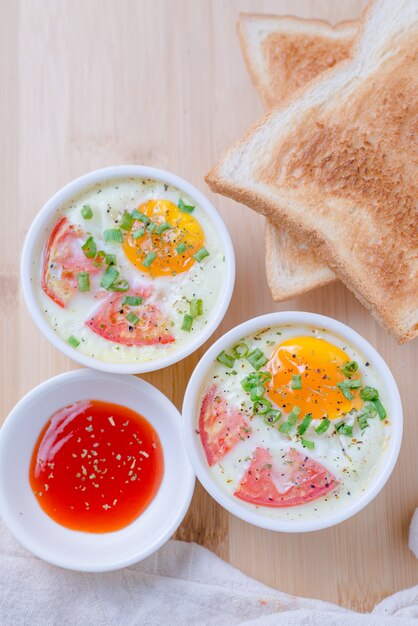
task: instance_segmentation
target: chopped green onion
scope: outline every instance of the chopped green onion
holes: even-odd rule
[[[296,423],[301,410],[299,407],[295,406],[291,411],[288,416],[286,422],[283,422],[279,428],[279,431],[285,434],[289,434],[292,429],[295,425]]]
[[[350,425],[348,425],[342,420],[335,424],[335,428],[338,433],[341,434],[348,436],[352,436],[353,434],[353,427]]]
[[[184,331],[190,332],[193,322],[193,318],[191,315],[187,314],[185,314],[183,320],[182,327],[180,328]]]
[[[78,288],[80,292],[86,292],[90,290],[90,286],[89,273],[85,271],[84,272],[80,272],[78,275]]]
[[[315,445],[316,444],[312,441],[302,438],[301,439],[302,446],[308,449],[314,449]]]
[[[248,376],[241,380],[240,383],[242,387],[245,391],[249,391],[254,387],[256,386],[258,382],[260,382],[258,378],[256,380],[253,376],[249,375]]]
[[[107,268],[101,279],[101,285],[103,288],[108,290],[118,277],[119,276],[119,272],[118,271],[114,265],[111,265],[107,267]]]
[[[70,336],[68,339],[68,344],[75,348],[76,348],[80,345],[80,341],[75,337],[74,336]]]
[[[378,392],[375,388],[368,386],[366,386],[360,390],[360,395],[361,399],[365,401],[374,400],[378,398]]]
[[[99,268],[104,264],[106,259],[106,255],[103,251],[99,251],[96,256],[92,261],[95,267]]]
[[[122,301],[122,306],[128,305],[133,306],[137,306],[141,305],[143,300],[142,297],[132,296],[125,296]]]
[[[155,230],[156,226],[156,224],[155,223],[151,221],[146,228],[146,230],[150,233],[151,233]]]
[[[157,225],[155,229],[156,234],[160,236],[167,230],[171,229],[171,225],[167,222],[164,222],[164,223]]]
[[[321,423],[319,425],[315,430],[315,431],[317,434],[321,434],[325,433],[328,429],[331,423],[331,421],[327,418],[323,418],[321,421]]]
[[[186,249],[187,247],[185,243],[183,242],[176,247],[176,250],[178,254],[182,254]]]
[[[157,256],[153,251],[150,251],[146,256],[142,264],[146,267],[149,268]]]
[[[258,370],[266,364],[268,360],[260,349],[259,350],[258,348],[253,351],[246,357],[247,359],[254,368],[254,369]]]
[[[338,386],[346,399],[351,400],[355,397],[354,396],[347,387],[343,386],[343,383],[337,383]]]
[[[188,213],[190,213],[189,214],[193,212],[195,208],[195,206],[190,205],[186,205],[180,197],[178,204],[178,208],[179,208],[181,212]]]
[[[203,314],[203,303],[202,299],[192,299],[190,303],[190,315],[195,318]]]
[[[140,228],[130,233],[131,237],[135,240],[136,240],[142,237],[145,233],[145,228]]]
[[[375,399],[371,401],[371,402],[375,408],[381,420],[385,419],[385,418],[387,414],[385,409],[381,402],[378,398]]]
[[[134,219],[128,212],[124,212],[119,222],[119,227],[124,230],[129,231],[130,231],[132,227],[135,220]]]
[[[107,265],[116,265],[116,256],[113,254],[106,254],[105,260]]]
[[[150,222],[151,221],[149,217],[135,209],[131,212],[131,217],[142,222],[147,226]]]
[[[356,389],[361,387],[362,385],[361,380],[359,379],[348,379],[339,384],[341,384],[345,385],[348,388],[352,388]]]
[[[126,316],[127,321],[133,326],[135,326],[139,321],[139,317],[137,317],[131,310]]]
[[[81,214],[84,220],[89,220],[93,217],[93,213],[91,207],[88,205],[84,205],[81,210]]]
[[[204,261],[202,260],[208,256],[209,256],[209,252],[205,249],[207,248],[201,247],[193,256],[193,258],[200,263],[200,262]]]
[[[234,366],[235,360],[232,356],[228,354],[224,351],[223,351],[217,356],[216,360],[220,363],[224,365],[229,368],[231,368]],[[190,316],[189,316],[192,320],[194,318]]]
[[[294,406],[287,418],[287,421],[293,425],[295,425],[301,411],[300,407]]]
[[[281,415],[281,411],[276,409],[270,409],[266,415],[264,417],[264,421],[267,425],[271,425],[275,423],[280,419]]]
[[[279,431],[284,434],[289,434],[292,429],[294,425],[288,422],[288,421],[284,421],[279,427]]]
[[[249,354],[249,350],[248,346],[244,343],[239,343],[232,348],[232,351],[236,359],[240,359],[245,357]]]
[[[337,385],[340,390],[346,399],[351,400],[355,397],[354,396],[350,391],[351,388],[357,388],[361,387],[361,383],[360,379],[358,379],[352,380],[348,379],[341,382],[338,382]]]
[[[103,232],[104,241],[106,242],[110,242],[123,243],[123,236],[121,230],[118,228],[111,228],[113,229],[108,229]]]
[[[263,397],[265,393],[266,390],[264,386],[260,384],[253,387],[249,390],[250,394],[250,400],[254,402],[255,401]]]
[[[291,385],[291,389],[294,390],[298,390],[302,389],[302,384],[301,375],[297,374],[293,375],[292,376]]]
[[[268,400],[264,398],[260,398],[255,403],[254,401],[253,410],[255,414],[265,415],[266,414],[271,410],[272,406],[271,402]]]
[[[298,426],[297,430],[297,434],[299,435],[303,435],[307,430],[312,420],[312,415],[310,414],[306,414],[303,419],[302,423]]]
[[[258,372],[257,376],[261,376],[261,378],[260,379],[263,384],[267,382],[271,381],[272,377],[271,373],[267,371],[261,371],[263,372]]]
[[[357,418],[359,426],[362,431],[369,426],[367,418],[367,416],[363,414],[359,415],[358,414]]]
[[[97,253],[95,258],[93,262],[97,267],[101,267],[106,261],[107,263],[107,253],[103,250],[99,250]]]
[[[358,369],[358,363],[355,361],[350,361],[341,367],[341,370],[345,376],[349,376],[353,373],[355,373]]]
[[[358,414],[357,419],[360,429],[363,430],[369,426],[368,420],[376,417],[377,411],[374,405],[374,402],[370,402],[364,405],[362,413]]]
[[[124,292],[128,291],[130,287],[128,282],[126,279],[122,278],[120,280],[116,281],[110,286],[110,290],[114,291],[115,292]]]
[[[265,392],[264,383],[268,382],[271,378],[271,374],[268,372],[262,371],[264,372],[250,372],[247,377],[241,380],[241,385],[245,391],[250,391],[254,389],[258,386],[261,386],[263,393]]]
[[[97,248],[93,238],[91,235],[86,241],[81,248],[87,258],[93,258],[95,257],[97,252]]]
[[[369,402],[363,406],[362,415],[365,415],[368,419],[371,418],[375,418],[377,414],[376,408],[375,407],[372,402]]]

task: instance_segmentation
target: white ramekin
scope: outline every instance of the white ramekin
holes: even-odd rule
[[[0,431],[0,515],[17,540],[35,555],[55,565],[74,570],[95,572],[119,569],[144,559],[164,544],[177,529],[189,507],[194,488],[195,478],[184,447],[180,413],[163,394],[150,384],[136,377],[111,374],[85,369],[81,369],[54,377],[39,385],[22,398],[10,413]],[[94,399],[122,405],[138,412],[150,422],[159,435],[164,455],[164,473],[162,482],[154,499],[145,511],[130,525],[116,532],[90,533],[70,530],[53,521],[41,508],[32,492],[29,481],[29,466],[34,446],[43,427],[55,411],[80,399]]]
[[[356,514],[375,498],[387,481],[393,470],[397,460],[401,445],[403,426],[403,416],[400,395],[394,378],[386,363],[376,350],[361,336],[347,325],[328,317],[306,312],[294,312],[290,311],[267,314],[249,320],[232,329],[214,343],[198,363],[191,377],[186,391],[182,410],[184,437],[188,454],[198,479],[215,500],[232,514],[251,524],[271,530],[285,532],[305,532],[323,529],[339,523]],[[238,499],[228,496],[213,479],[201,446],[195,432],[197,415],[202,387],[209,369],[220,352],[239,342],[241,338],[254,333],[263,328],[287,324],[313,326],[330,332],[346,340],[347,344],[358,350],[373,366],[386,388],[386,407],[391,418],[391,435],[389,445],[379,472],[371,481],[367,491],[360,497],[340,511],[332,512],[320,519],[310,519],[293,521],[272,519],[241,505]]]
[[[169,172],[143,165],[119,165],[93,171],[72,181],[55,194],[42,208],[31,225],[24,243],[21,261],[21,281],[25,300],[31,316],[40,330],[55,347],[70,358],[85,366],[107,372],[130,374],[145,373],[166,367],[183,359],[201,346],[214,332],[224,317],[233,292],[235,277],[235,258],[232,243],[226,226],[211,202],[197,189],[188,182]],[[223,284],[219,286],[219,295],[216,307],[203,332],[199,334],[186,346],[160,359],[141,363],[116,363],[104,361],[82,354],[70,346],[53,331],[43,314],[35,290],[40,289],[40,285],[36,285],[32,279],[34,274],[34,264],[40,263],[40,255],[57,215],[56,211],[62,204],[78,194],[84,189],[97,183],[124,177],[151,178],[178,188],[195,201],[209,217],[215,228],[225,255],[225,272]]]

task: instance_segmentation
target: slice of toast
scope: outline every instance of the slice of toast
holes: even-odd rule
[[[293,98],[296,90],[304,87],[319,74],[350,56],[353,45],[358,29],[358,21],[341,22],[334,27],[324,20],[304,19],[291,16],[282,16],[241,13],[236,27],[244,59],[249,73],[265,107],[269,109],[282,104],[289,98]]]
[[[241,14],[238,23],[238,34],[246,66],[263,103],[267,109],[283,104],[292,97],[297,90],[304,87],[319,74],[349,56],[358,28],[358,22],[343,22],[334,27],[322,20],[308,20],[290,17],[256,14]],[[329,267],[297,237],[267,219],[265,234],[266,260],[266,274],[272,296],[275,301],[289,299],[335,280],[335,275]]]
[[[274,109],[251,127],[246,134],[206,176],[211,188],[253,208],[298,234],[327,261],[336,274],[402,343],[418,335],[418,222],[416,205],[418,194],[416,172],[418,161],[418,145],[416,139],[418,64],[418,3],[414,0],[377,0],[370,4],[363,17],[352,57],[319,76],[286,107]]]
[[[304,243],[302,238],[285,228],[276,227],[271,221],[267,219],[265,229],[265,260],[267,280],[273,300],[277,302],[294,298],[316,288],[334,281],[336,277],[327,264],[321,261],[311,250],[309,246]]]

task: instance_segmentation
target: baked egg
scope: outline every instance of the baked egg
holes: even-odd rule
[[[193,342],[197,334],[201,334],[214,315],[225,273],[225,254],[209,215],[190,197],[177,188],[150,178],[120,178],[91,186],[59,207],[43,250],[39,273],[39,297],[44,316],[56,334],[78,351],[96,359],[118,363],[129,363],[151,361],[173,353]]]
[[[196,421],[196,435],[213,479],[231,499],[239,500],[243,507],[254,508],[267,517],[288,520],[304,518],[320,518],[361,497],[380,468],[390,441],[391,419],[386,410],[387,402],[385,390],[373,367],[360,353],[337,336],[318,328],[287,325],[263,329],[254,335],[242,337],[239,342],[222,351],[210,369],[203,383]]]

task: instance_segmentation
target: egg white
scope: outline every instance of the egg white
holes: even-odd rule
[[[321,420],[313,420],[304,436],[316,444],[313,450],[304,448],[296,434],[296,429],[290,438],[273,426],[266,425],[262,416],[256,416],[250,421],[252,403],[239,382],[254,370],[246,359],[236,360],[234,367],[230,369],[215,361],[208,374],[201,390],[202,398],[209,386],[215,383],[220,392],[231,405],[241,407],[247,415],[252,431],[251,436],[240,442],[217,464],[208,469],[215,481],[233,499],[247,509],[256,510],[264,516],[277,519],[290,520],[321,518],[331,512],[340,510],[360,497],[367,489],[370,482],[379,470],[390,440],[390,415],[382,422],[378,416],[369,420],[369,427],[361,432],[355,419],[357,412],[344,417],[345,423],[353,425],[353,438],[336,434],[331,424],[327,432],[319,436],[315,431]],[[274,508],[254,505],[235,498],[233,494],[249,466],[257,446],[271,449],[273,458],[280,458],[291,447],[317,461],[334,474],[340,483],[337,489],[307,504],[284,508]],[[271,328],[252,336],[242,338],[251,351],[259,347],[268,358],[279,343],[289,338],[308,334],[326,340],[344,350],[349,358],[358,362],[363,384],[377,388],[382,402],[387,407],[385,390],[371,363],[367,365],[363,356],[337,336],[315,328],[291,325]],[[354,437],[362,443],[351,443]],[[195,421],[198,430],[198,410]]]
[[[147,346],[127,346],[107,340],[94,333],[85,323],[101,304],[94,296],[99,277],[91,277],[91,290],[87,293],[75,293],[64,309],[52,301],[41,289],[42,262],[38,265],[35,279],[39,287],[38,295],[43,312],[53,330],[66,342],[72,335],[81,342],[76,349],[86,355],[100,360],[118,363],[144,362],[159,359],[177,351],[193,341],[203,330],[214,313],[225,275],[225,255],[211,219],[194,200],[176,188],[152,179],[124,178],[99,184],[89,188],[59,208],[55,221],[65,214],[71,223],[81,226],[87,236],[93,235],[98,248],[115,254],[121,275],[128,280],[131,288],[152,284],[154,292],[147,302],[156,302],[170,321],[169,330],[175,337],[175,342],[163,345]],[[200,224],[205,236],[205,246],[210,254],[202,263],[195,262],[188,271],[175,276],[154,278],[142,272],[127,259],[120,244],[103,241],[103,231],[118,226],[115,222],[125,210],[131,211],[151,199],[165,199],[177,204],[180,196],[186,204],[196,206],[192,214]],[[203,300],[203,314],[194,320],[191,333],[181,330],[184,314],[189,313],[189,301],[195,297]],[[92,207],[93,217],[89,220],[83,220],[81,213],[82,206],[87,204]]]

